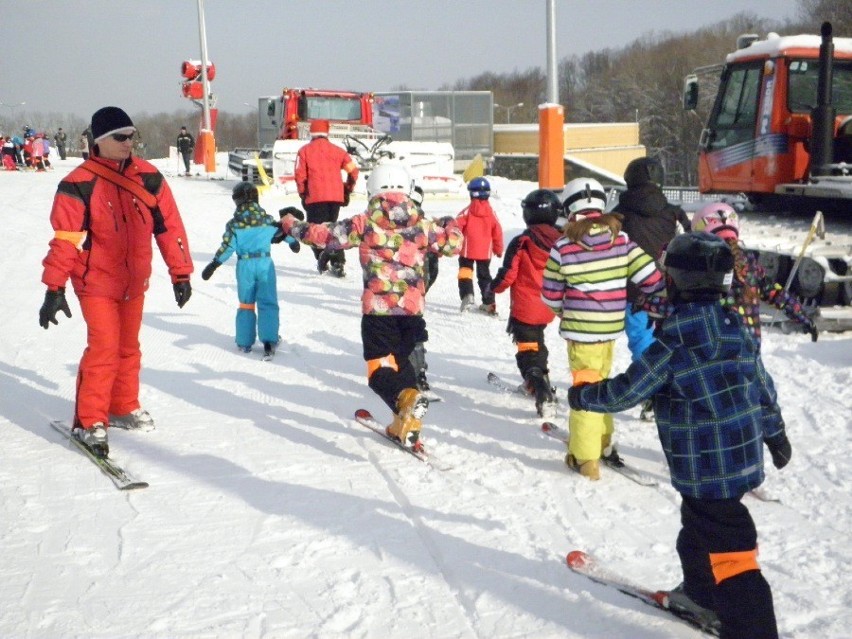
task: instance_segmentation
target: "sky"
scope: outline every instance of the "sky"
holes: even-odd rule
[[[535,67],[546,68],[546,0],[327,0],[209,0],[204,3],[208,54],[218,73],[212,87],[222,110],[234,113],[256,110],[257,97],[278,94],[284,86],[384,92],[401,87],[430,90],[487,72],[503,73]],[[195,108],[180,93],[180,68],[184,59],[201,59],[197,0],[145,0],[141,2],[106,0],[0,0],[4,53],[0,58],[0,102],[20,112],[68,112],[85,117],[106,104],[116,104],[131,113],[158,113]],[[797,16],[797,0],[557,0],[557,58],[608,48],[619,48],[648,33],[688,32],[744,12],[781,20]]]
[[[47,216],[59,180],[81,161],[70,156],[46,173],[0,172],[3,200],[15,203],[15,223],[3,229],[10,250],[0,252],[6,303],[0,305],[0,636],[4,639],[707,639],[674,619],[566,570],[565,554],[582,548],[622,575],[652,588],[670,588],[681,580],[676,551],[680,498],[671,486],[655,426],[639,420],[638,406],[614,416],[619,454],[658,481],[657,488],[642,487],[603,468],[601,481],[591,483],[563,466],[564,444],[541,434],[532,401],[488,385],[487,371],[519,385],[513,341],[505,331],[510,294],[497,295],[498,318],[458,313],[457,259],[443,259],[426,303],[428,380],[442,401],[431,405],[424,419],[423,441],[450,471],[431,469],[352,421],[355,409],[365,407],[386,425],[391,412],[367,386],[360,336],[362,284],[356,248],[348,252],[346,279],[318,276],[311,251],[273,247],[283,340],[272,362],[237,351],[233,338],[237,300],[234,256],[206,282],[198,276],[221,242],[235,180],[223,175],[227,154],[219,154],[218,179],[175,177],[175,161],[154,160],[171,186],[184,222],[194,263],[193,296],[178,310],[164,263],[156,250],[143,319],[141,401],[158,425],[153,432],[110,431],[110,455],[151,486],[123,493],[47,424],[72,416],[77,365],[85,344],[85,327],[76,295],[67,293],[72,316],[45,331],[36,324],[45,289],[39,282],[51,232]],[[815,344],[806,334],[765,330],[761,357],[774,378],[794,455],[781,472],[769,466],[764,490],[781,504],[744,498],[758,528],[761,568],[772,587],[781,639],[849,639],[852,626],[852,543],[852,476],[848,469],[852,440],[852,333],[822,334]],[[520,201],[536,184],[493,177],[491,200],[507,241],[523,229]],[[741,224],[745,243],[784,236],[801,243],[809,222],[744,213]],[[562,402],[570,381],[566,350],[554,321],[546,331],[551,379]],[[427,196],[423,205],[429,216],[453,215],[468,198]],[[852,221],[829,226],[826,242],[852,244]],[[273,190],[260,199],[269,212],[298,201]],[[613,373],[624,371],[631,357],[624,337],[617,339]],[[364,210],[363,179],[343,217]]]

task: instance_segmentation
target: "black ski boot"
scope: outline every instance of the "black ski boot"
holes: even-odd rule
[[[525,379],[528,387],[532,389],[534,393],[536,410],[539,416],[546,419],[551,420],[556,419],[557,406],[553,390],[550,384],[549,377],[539,367],[533,367],[526,372]]]

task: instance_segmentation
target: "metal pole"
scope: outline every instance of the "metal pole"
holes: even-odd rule
[[[203,124],[202,128],[209,131],[212,127],[211,126],[209,100],[209,83],[207,71],[208,59],[207,51],[206,32],[203,4],[203,0],[197,0],[201,54],[201,66],[203,93],[202,105],[203,113]]]
[[[553,104],[559,104],[558,85],[557,53],[556,50],[556,27],[555,4],[556,0],[547,0],[547,89],[546,102]]]

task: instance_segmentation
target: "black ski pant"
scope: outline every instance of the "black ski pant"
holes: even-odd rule
[[[717,613],[721,623],[720,639],[777,639],[778,635],[771,590],[756,562],[757,546],[757,532],[749,510],[738,499],[708,500],[683,496],[681,511],[682,528],[677,539],[677,549],[683,569],[685,593],[696,603]]]
[[[477,282],[481,295],[482,303],[487,305],[495,302],[495,296],[491,289],[492,277],[490,273],[490,259],[484,260],[474,260],[467,258],[459,257],[459,268],[458,283],[460,299],[474,294],[473,279],[473,272],[475,267]]]
[[[309,204],[304,204],[306,214],[306,218],[309,223],[334,223],[338,221],[339,213],[342,203],[328,202],[317,202]],[[323,257],[323,262],[343,267],[345,260],[344,250],[328,251],[329,254]],[[319,265],[320,261],[320,257],[323,253],[324,249],[312,247],[312,251]]]
[[[521,377],[526,380],[528,371],[534,368],[539,368],[546,376],[549,372],[548,367],[548,350],[545,344],[544,333],[545,325],[530,325],[510,317],[507,328],[517,348],[516,361]]]
[[[439,261],[439,255],[428,251],[425,256],[424,267],[424,276],[425,290],[427,293],[438,277]]]
[[[422,316],[402,315],[397,316],[383,315],[363,315],[361,329],[364,358],[368,365],[369,386],[388,406],[396,414],[396,404],[399,393],[406,388],[416,388],[416,373],[410,361],[410,356],[417,343],[428,338],[425,321]]]

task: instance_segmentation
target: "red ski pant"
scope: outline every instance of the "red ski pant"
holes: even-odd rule
[[[97,422],[108,424],[108,414],[124,415],[140,407],[138,399],[141,362],[140,344],[138,339],[142,318],[144,295],[128,300],[118,300],[102,297],[83,296],[79,298],[84,319],[87,325],[87,345],[80,362],[77,379],[75,415],[75,425],[88,427]]]

